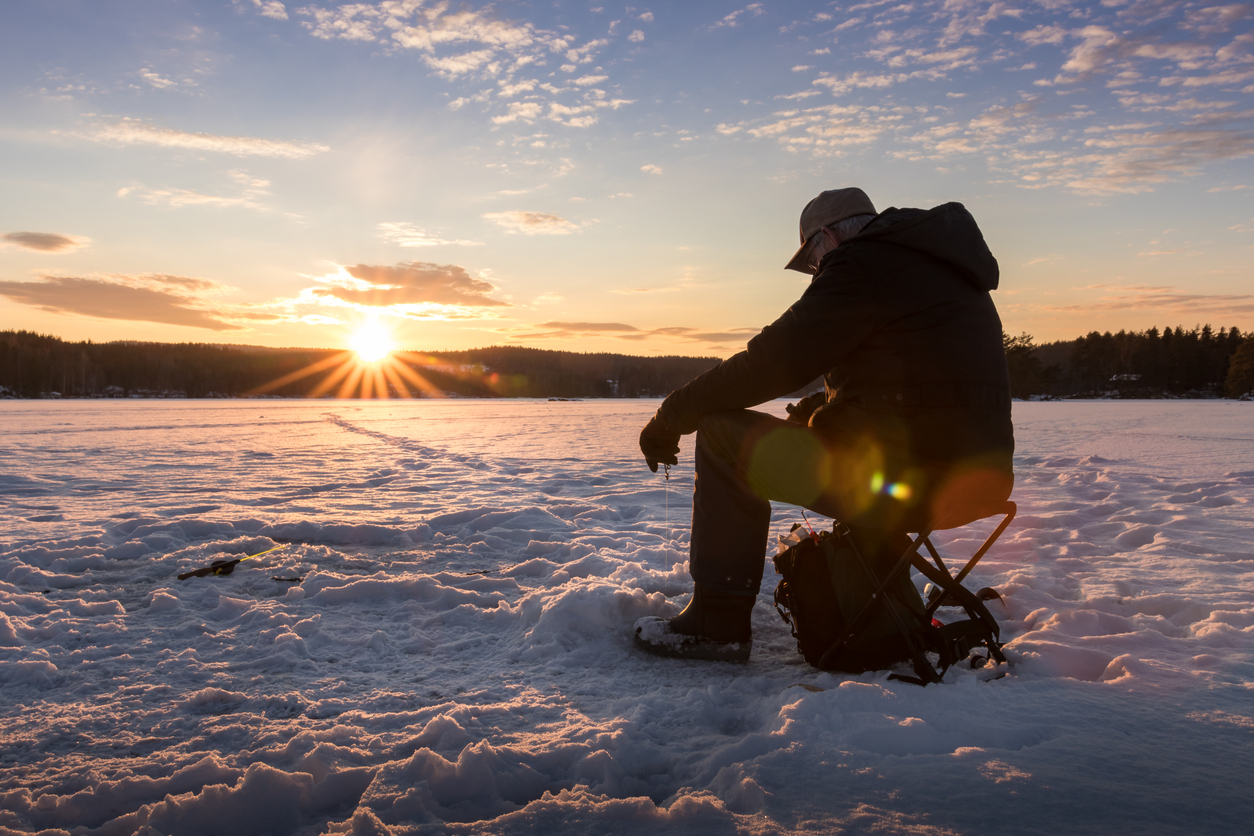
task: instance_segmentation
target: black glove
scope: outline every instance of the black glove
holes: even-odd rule
[[[810,417],[816,409],[826,403],[827,396],[825,391],[820,391],[801,399],[797,405],[789,404],[785,407],[788,414],[788,421],[804,424],[808,424]]]
[[[657,472],[659,463],[671,465],[677,464],[677,456],[681,434],[673,430],[661,419],[655,415],[641,432],[639,442],[641,450],[651,471]]]

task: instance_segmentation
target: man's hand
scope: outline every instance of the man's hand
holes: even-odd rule
[[[676,465],[681,434],[673,430],[663,421],[656,414],[641,432],[639,442],[641,450],[651,471],[657,472],[659,464]]]
[[[820,391],[804,398],[797,404],[789,404],[785,407],[788,414],[788,421],[804,424],[808,424],[810,417],[816,409],[826,403],[826,391]]]

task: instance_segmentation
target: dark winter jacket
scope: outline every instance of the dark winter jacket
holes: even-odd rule
[[[826,255],[803,297],[734,356],[672,393],[661,406],[658,416],[679,433],[693,432],[706,413],[750,407],[795,391],[823,374],[829,402],[811,418],[811,426],[836,442],[881,448],[902,467],[926,467],[934,486],[957,470],[979,469],[1003,482],[991,492],[1009,495],[1013,446],[1008,377],[1000,321],[989,292],[998,286],[999,268],[971,214],[958,202],[928,210],[891,208],[877,216],[857,235]]]

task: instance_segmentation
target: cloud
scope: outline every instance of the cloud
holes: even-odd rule
[[[150,205],[162,205],[174,208],[195,207],[240,208],[266,212],[274,211],[258,199],[269,195],[269,181],[251,177],[246,171],[234,170],[227,173],[239,185],[240,193],[235,196],[211,195],[188,189],[169,187],[162,188],[146,187],[126,187],[118,191],[118,197],[124,198],[133,194]]]
[[[449,78],[473,72],[490,63],[494,56],[494,51],[490,49],[482,49],[442,58],[431,55],[422,56],[423,62],[444,77]],[[489,71],[489,75],[495,75],[494,72]]]
[[[721,332],[705,331],[694,328],[675,326],[655,329],[651,334],[658,336],[665,336],[682,339],[686,341],[713,344],[723,344],[728,343],[743,344],[761,331],[756,328],[739,328]]]
[[[878,106],[864,107],[853,105],[827,105],[808,108],[779,111],[772,114],[771,121],[755,124],[748,122],[737,125],[719,125],[716,129],[721,134],[730,135],[742,130],[754,138],[773,138],[790,151],[806,151],[819,156],[838,156],[846,147],[871,144],[887,131],[900,124],[901,113]]]
[[[1060,45],[1066,40],[1070,30],[1054,25],[1039,25],[1030,30],[1018,33],[1016,37],[1028,44],[1034,46],[1043,44]]]
[[[482,246],[483,242],[467,240],[452,240],[439,238],[412,224],[403,222],[383,222],[378,225],[381,238],[402,247],[412,248],[443,245]]]
[[[790,94],[777,94],[774,98],[783,100],[798,101],[815,96],[822,95],[821,91],[815,90],[804,90]],[[722,132],[722,124],[718,129]]]
[[[532,101],[524,102],[509,102],[507,113],[493,117],[492,121],[496,124],[505,124],[520,120],[527,122],[532,122],[541,115],[543,107],[541,103]]]
[[[288,20],[288,14],[283,3],[278,0],[252,0],[253,5],[257,8],[259,14],[266,17],[278,20]]]
[[[535,89],[537,82],[532,79],[525,79],[516,81],[501,81],[498,95],[503,98],[509,98],[522,93],[530,92]],[[465,103],[466,99],[459,99],[457,106],[452,108],[455,109]]]
[[[544,323],[540,323],[537,327],[561,331],[567,333],[593,334],[598,333],[620,333],[627,332],[636,333],[641,330],[628,324],[608,322],[584,322],[553,321]]]
[[[438,305],[467,308],[508,307],[509,303],[489,296],[498,289],[488,281],[471,276],[463,267],[414,261],[391,266],[362,264],[344,267],[344,275],[326,278],[323,286],[311,289],[308,294],[317,299],[334,299],[350,305],[379,308],[420,305]]]
[[[139,71],[139,76],[156,89],[167,89],[177,87],[178,83],[159,74],[147,68],[144,68]]]
[[[260,156],[293,159],[305,159],[330,150],[327,146],[312,143],[264,139],[251,137],[197,133],[159,127],[136,120],[125,118],[117,122],[96,125],[81,135],[92,141],[125,145],[147,145],[171,148],[232,154],[238,156]]]
[[[633,287],[629,288],[609,289],[610,293],[627,295],[628,294],[653,293],[660,292],[674,292],[681,289],[678,287]]]
[[[1229,69],[1203,76],[1173,76],[1160,79],[1160,86],[1173,86],[1178,84],[1188,88],[1217,85],[1231,85],[1241,83],[1254,77],[1254,70],[1246,70]]]
[[[90,239],[86,237],[60,234],[23,231],[17,231],[6,233],[0,233],[0,242],[12,246],[41,252],[56,253],[70,252],[88,246]]]
[[[651,174],[662,174],[663,170],[661,167],[653,164],[647,164],[640,167],[640,171]]]
[[[579,231],[580,226],[564,218],[554,214],[526,211],[508,211],[506,212],[485,213],[482,217],[512,233],[520,233],[528,235],[564,235]]]
[[[740,23],[740,17],[747,13],[751,16],[759,16],[764,14],[763,3],[753,3],[739,10],[734,11],[726,15],[720,20],[709,27],[713,29],[728,27],[737,27]]]
[[[1134,193],[1148,191],[1151,184],[1167,182],[1177,176],[1192,173],[1206,163],[1247,157],[1254,154],[1254,135],[1245,132],[1229,130],[1196,130],[1169,129],[1158,131],[1130,131],[1085,140],[1085,145],[1105,152],[1079,158],[1092,172],[1067,182],[1069,187],[1078,191],[1100,193]]]
[[[970,2],[970,0],[949,0],[944,5],[942,13],[949,12],[951,16],[940,38],[940,45],[947,45],[968,36],[974,37],[984,35],[986,25],[1002,17],[1022,17],[1023,11],[1002,2]]]
[[[24,282],[0,281],[0,294],[14,301],[51,313],[133,321],[139,321],[208,329],[217,331],[238,330],[242,327],[226,321],[220,312],[205,307],[206,302],[194,293],[221,287],[205,280],[184,277],[159,275],[155,276],[96,278],[45,276],[38,281]]]
[[[591,337],[602,336],[631,341],[640,341],[652,338],[661,337],[714,345],[730,343],[743,344],[760,330],[752,328],[742,328],[719,332],[702,330],[690,327],[672,326],[646,330],[628,324],[615,322],[550,321],[520,329],[511,334],[515,339],[548,339],[574,336]]]
[[[529,46],[539,37],[531,24],[517,24],[494,18],[487,13],[460,6],[450,12],[448,3],[429,6],[410,0],[386,0],[375,5],[364,3],[345,4],[334,8],[304,7],[298,10],[299,14],[310,19],[302,23],[315,37],[328,40],[339,39],[354,41],[391,41],[402,47],[432,52],[438,47],[452,44],[477,43],[495,48],[514,50]]]
[[[609,97],[605,91],[582,89],[610,80],[600,67],[585,73],[571,85],[556,86],[548,80],[553,74],[544,68],[558,55],[562,72],[576,73],[581,66],[595,63],[597,54],[610,44],[610,38],[594,38],[583,42],[564,25],[558,31],[542,29],[530,22],[501,19],[497,5],[489,4],[477,9],[461,4],[415,0],[382,0],[373,3],[361,2],[301,6],[296,12],[303,26],[316,38],[376,44],[386,54],[412,49],[422,53],[421,59],[438,77],[458,83],[492,78],[500,90],[482,90],[457,96],[448,105],[455,111],[471,101],[485,102],[489,120],[498,126],[547,118],[573,128],[587,128],[598,121],[595,111],[631,104],[631,100]],[[642,30],[632,30],[624,40],[638,44],[645,36]],[[639,19],[650,22],[649,12],[642,12]],[[572,95],[583,99],[575,105],[570,102]],[[506,101],[517,96],[523,101]]]
[[[815,85],[828,87],[834,95],[838,96],[859,88],[884,89],[896,83],[909,79],[909,75],[903,73],[893,74],[876,74],[857,71],[838,78],[825,74],[811,82]]]
[[[604,92],[594,89],[585,94],[583,103],[572,106],[565,105],[558,102],[550,102],[548,119],[570,127],[588,127],[597,122],[596,111],[606,109],[616,110],[623,105],[632,103],[632,100],[603,98]]]
[[[1179,315],[1217,315],[1254,312],[1254,295],[1244,294],[1216,294],[1188,293],[1172,287],[1128,287],[1116,289],[1121,291],[1099,297],[1098,301],[1080,305],[1044,307],[1045,311],[1070,312],[1089,312],[1095,310],[1153,310],[1169,312]]]
[[[567,60],[574,64],[585,63],[591,63],[593,59],[593,54],[601,48],[608,45],[609,41],[605,39],[595,39],[577,48],[566,49],[564,54]]]

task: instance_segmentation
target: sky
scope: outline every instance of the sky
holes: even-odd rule
[[[879,209],[961,202],[973,213],[1002,268],[994,296],[1007,331],[1049,341],[1099,331],[1199,324],[1254,330],[1254,3],[1147,1],[692,2],[631,6],[599,2],[281,2],[277,0],[43,0],[5,5],[0,48],[0,329],[28,329],[76,340],[145,340],[339,348],[364,329],[389,334],[400,348],[433,351],[510,344],[581,351],[729,356],[800,297],[810,277],[782,269],[798,245],[798,213],[820,190],[860,185]]]

